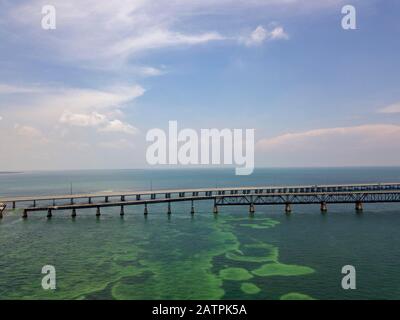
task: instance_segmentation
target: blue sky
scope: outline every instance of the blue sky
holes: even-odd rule
[[[7,152],[0,155],[0,170],[103,168],[132,168],[145,166],[146,132],[154,127],[167,128],[169,120],[178,120],[179,128],[254,128],[256,132],[256,165],[261,166],[336,166],[359,165],[400,165],[400,63],[398,57],[400,50],[400,2],[393,0],[340,1],[294,0],[199,0],[151,1],[145,0],[87,1],[0,1],[0,143]],[[41,29],[41,7],[45,4],[54,4],[57,15],[57,30]],[[341,7],[346,4],[354,5],[357,13],[357,30],[341,29]]]

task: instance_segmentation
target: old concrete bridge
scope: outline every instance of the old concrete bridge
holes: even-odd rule
[[[29,212],[45,211],[49,219],[52,215],[53,211],[68,210],[74,218],[78,209],[96,208],[96,216],[101,216],[101,208],[108,207],[120,207],[120,214],[124,216],[124,207],[134,205],[144,205],[144,215],[148,214],[148,205],[156,203],[167,203],[167,213],[171,215],[171,202],[191,201],[191,214],[195,212],[194,202],[202,200],[213,201],[213,213],[218,213],[218,206],[242,205],[248,206],[250,214],[255,212],[255,206],[262,205],[283,205],[286,213],[290,213],[294,204],[319,204],[322,212],[327,211],[327,204],[353,203],[357,212],[363,211],[363,203],[379,203],[400,202],[400,183],[370,183],[368,184],[318,185],[300,186],[283,186],[249,187],[186,189],[147,191],[116,192],[64,195],[16,197],[0,198],[0,218],[2,218],[6,206],[11,209],[22,208],[23,218],[27,218]]]

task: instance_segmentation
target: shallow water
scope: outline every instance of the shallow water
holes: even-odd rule
[[[158,204],[149,207],[149,215],[145,219],[142,206],[126,207],[124,218],[120,218],[118,209],[104,209],[98,220],[93,210],[81,210],[73,221],[69,212],[56,211],[50,221],[45,218],[46,213],[35,212],[26,220],[22,220],[20,210],[9,211],[0,223],[0,299],[20,298],[47,299],[265,299],[398,299],[400,295],[400,251],[399,246],[400,204],[365,205],[363,214],[355,214],[353,205],[331,205],[327,214],[321,214],[318,206],[294,206],[292,215],[285,215],[281,206],[257,206],[255,215],[249,215],[247,207],[223,207],[217,216],[212,213],[212,202],[196,202],[196,214],[190,216],[190,203],[173,204],[170,218],[166,213],[166,205]],[[400,181],[400,168],[365,168],[357,169],[259,169],[251,177],[235,177],[232,170],[163,170],[149,171],[137,170],[31,173],[0,175],[0,196],[7,195],[68,193],[72,182],[73,192],[112,190],[150,189],[190,187],[254,185],[305,184]],[[357,290],[343,290],[341,286],[341,267],[349,264],[355,266],[357,273]],[[57,289],[45,291],[41,286],[43,265],[53,265],[56,269]]]

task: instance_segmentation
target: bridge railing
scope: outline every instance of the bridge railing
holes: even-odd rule
[[[292,186],[271,186],[249,187],[234,187],[222,188],[175,190],[136,191],[129,192],[111,193],[78,194],[66,195],[41,196],[35,197],[20,197],[0,198],[0,202],[7,203],[11,203],[14,208],[16,202],[43,201],[53,201],[61,202],[66,201],[71,202],[98,201],[102,201],[106,202],[119,200],[123,201],[142,200],[151,200],[163,198],[165,199],[178,198],[185,198],[186,196],[199,197],[208,197],[228,195],[270,194],[285,194],[308,193],[323,193],[346,192],[364,192],[400,190],[400,183],[377,183],[373,184],[336,185]]]

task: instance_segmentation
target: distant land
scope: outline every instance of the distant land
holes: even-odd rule
[[[0,174],[19,174],[24,172],[10,171],[0,171]]]

